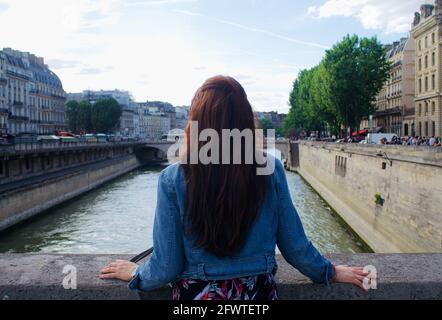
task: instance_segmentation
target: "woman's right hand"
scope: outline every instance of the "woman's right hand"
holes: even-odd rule
[[[368,291],[368,289],[364,288],[363,282],[365,278],[370,274],[364,271],[364,268],[360,267],[350,267],[346,265],[335,266],[335,276],[332,280],[337,283],[342,283],[353,284],[359,287],[365,291]]]

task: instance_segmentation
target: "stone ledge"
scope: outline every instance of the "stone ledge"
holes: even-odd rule
[[[68,255],[46,254],[0,254],[0,299],[6,299],[15,300],[19,299],[54,300],[76,299],[85,300],[101,300],[105,299],[120,300],[140,299],[137,294],[129,291],[125,283],[111,280],[102,280],[98,278],[98,271],[113,259],[129,259],[128,255]],[[344,264],[361,266],[372,265],[376,267],[378,274],[378,289],[366,293],[355,287],[348,285],[334,284],[329,287],[313,284],[292,267],[287,264],[281,256],[277,257],[279,268],[277,276],[277,281],[281,299],[291,300],[302,299],[330,299],[334,300],[389,299],[442,299],[442,254],[335,254],[328,257],[336,264]],[[65,276],[62,272],[65,265],[72,265],[76,267],[78,284],[77,290],[65,290],[61,284]],[[143,299],[158,300],[171,299],[171,291],[168,287],[142,295]]]

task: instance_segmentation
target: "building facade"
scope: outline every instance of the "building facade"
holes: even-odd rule
[[[269,112],[257,112],[256,114],[259,120],[260,119],[266,119],[272,124],[273,128],[278,129],[282,128],[284,123],[285,119],[288,116],[285,114],[281,114],[277,112],[273,111]]]
[[[36,134],[51,134],[61,130],[65,130],[65,108],[66,94],[63,89],[62,83],[56,74],[52,72],[44,62],[44,59],[36,56],[27,52],[16,51],[9,48],[4,48],[0,53],[0,134],[7,134],[18,135],[23,133]]]
[[[139,133],[140,133],[138,116],[137,111],[137,106],[130,92],[116,89],[114,90],[100,90],[98,91],[86,90],[80,93],[69,93],[67,97],[69,101],[87,101],[93,104],[99,100],[114,98],[122,107],[122,115],[121,115],[119,128],[116,133],[120,135],[133,138],[138,137]]]
[[[189,120],[190,114],[190,107],[185,106],[181,106],[179,107],[175,107],[176,113],[176,128],[184,130]]]
[[[442,0],[437,0],[434,5],[425,4],[421,6],[420,12],[416,12],[414,21],[412,27],[412,35],[414,39],[416,47],[416,76],[415,83],[416,93],[415,97],[416,115],[416,135],[428,137],[433,136],[442,136],[442,130],[441,96],[442,88],[442,83],[441,79],[442,73],[441,49],[442,41],[441,34],[442,26]]]
[[[361,127],[370,131],[389,133],[394,133],[400,136],[409,136],[414,135],[415,119],[415,107],[414,103],[415,91],[415,43],[413,39],[409,38],[403,38],[398,41],[385,46],[387,57],[392,66],[390,71],[389,78],[376,98],[376,112],[374,113],[372,123],[366,117],[362,122]]]
[[[148,102],[145,103],[137,103],[138,107],[139,124],[140,138],[144,140],[159,141],[168,134],[170,130],[174,129],[170,117],[158,107],[154,107]]]

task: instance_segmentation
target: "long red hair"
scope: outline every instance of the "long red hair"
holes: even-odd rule
[[[245,245],[249,231],[257,217],[266,192],[266,177],[257,175],[258,166],[254,154],[252,164],[226,164],[221,164],[222,156],[221,150],[219,164],[190,164],[190,121],[196,121],[198,125],[198,134],[205,129],[215,129],[221,138],[223,129],[238,129],[242,131],[249,128],[255,133],[255,119],[253,111],[243,87],[233,78],[224,76],[217,76],[207,80],[196,93],[192,102],[189,123],[186,129],[187,151],[185,155],[187,159],[183,165],[186,179],[187,193],[187,211],[186,220],[187,232],[195,238],[197,246],[219,257],[231,257],[240,252]],[[241,149],[242,159],[245,159],[246,148],[244,138],[241,142]],[[198,151],[208,142],[192,141],[198,144]],[[257,142],[254,134],[253,145],[255,151]]]

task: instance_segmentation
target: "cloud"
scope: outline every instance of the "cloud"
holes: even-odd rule
[[[244,30],[256,33],[260,33],[271,37],[290,42],[302,45],[307,46],[315,47],[323,49],[329,49],[329,47],[322,44],[311,42],[301,40],[283,35],[279,34],[263,29],[248,26],[227,20],[220,19],[201,14],[190,11],[184,10],[178,10],[172,10],[178,13],[190,16],[203,18],[219,23],[235,27]]]
[[[0,13],[8,10],[9,6],[7,3],[0,2]]]
[[[120,18],[119,10],[121,5],[120,0],[78,0],[74,2],[67,2],[62,9],[63,25],[67,30],[74,31],[84,31],[97,29],[114,25],[118,23]]]
[[[74,68],[80,65],[81,63],[80,61],[76,60],[71,60],[53,59],[49,59],[45,62],[49,65],[50,68],[55,70],[64,69]]]
[[[133,6],[140,6],[144,5],[157,6],[174,4],[189,3],[193,3],[201,1],[199,0],[145,0],[147,1],[142,1],[124,2],[123,4],[128,7]]]
[[[413,12],[419,10],[419,2],[415,0],[327,0],[322,5],[309,7],[307,13],[312,17],[320,19],[334,17],[353,17],[360,21],[363,27],[370,30],[381,30],[385,34],[404,33],[410,30],[413,17]]]
[[[85,67],[80,70],[79,74],[84,75],[97,75],[105,73],[113,69],[110,67],[105,68],[89,67]]]

